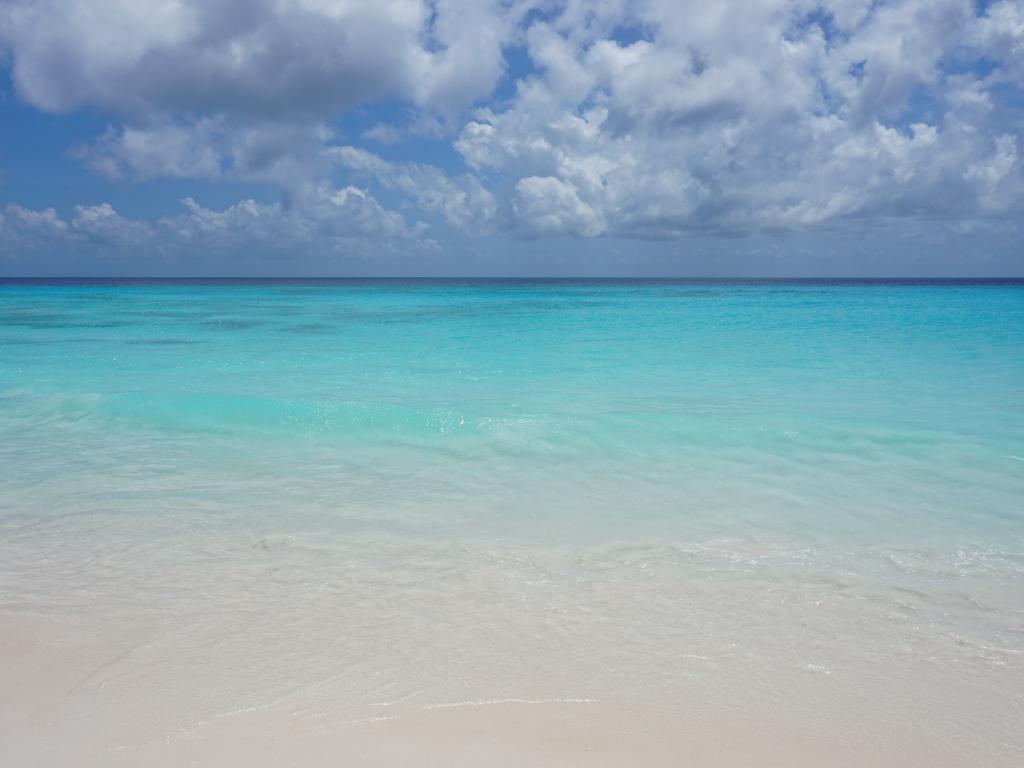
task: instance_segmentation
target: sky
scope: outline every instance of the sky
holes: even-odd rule
[[[0,275],[262,276],[1023,276],[1024,266],[1024,0],[163,0],[0,0]]]

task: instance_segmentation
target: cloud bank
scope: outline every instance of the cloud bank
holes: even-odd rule
[[[269,184],[279,192],[280,203],[244,201],[213,211],[186,199],[181,213],[149,220],[127,220],[107,205],[79,206],[71,216],[9,204],[0,221],[0,249],[47,248],[60,241],[98,248],[174,247],[352,249],[375,241],[430,248],[440,229],[466,236],[609,238],[648,240],[771,232],[872,228],[924,222],[961,231],[978,228],[1013,230],[1024,211],[1024,149],[1020,136],[1024,74],[1024,0],[819,0],[550,0],[9,0],[0,6],[0,40],[17,98],[39,110],[63,115],[88,110],[107,118],[110,127],[73,148],[75,158],[97,174],[128,184],[166,178]],[[357,109],[382,118],[357,136],[342,131],[339,121]],[[418,142],[443,145],[449,157],[443,162],[395,149]]]

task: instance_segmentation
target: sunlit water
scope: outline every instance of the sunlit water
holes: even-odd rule
[[[991,764],[1013,761],[1024,689],[1024,284],[906,284],[707,282],[343,282],[0,284],[0,610],[109,619],[129,654],[97,673],[76,695],[126,697],[145,686],[169,733],[244,711],[281,708],[295,716],[361,718],[455,702],[576,699],[615,700],[744,717],[783,707],[793,720],[826,726],[890,717]]]

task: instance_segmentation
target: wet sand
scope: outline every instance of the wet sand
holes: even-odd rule
[[[0,613],[0,740],[5,765],[16,766],[275,766],[364,766],[386,768],[402,766],[509,767],[738,766],[959,766],[984,763],[968,752],[951,751],[949,744],[929,743],[898,722],[821,733],[787,716],[786,700],[756,720],[717,712],[704,717],[681,716],[674,708],[589,700],[517,700],[439,703],[393,714],[390,706],[353,720],[300,711],[301,707],[274,706],[252,711],[226,712],[216,718],[182,728],[161,718],[144,674],[132,686],[103,684],[125,661],[125,652],[102,640],[103,632],[123,632],[128,628],[24,613]],[[172,692],[183,707],[219,681],[189,677],[189,669],[180,669],[184,689]]]

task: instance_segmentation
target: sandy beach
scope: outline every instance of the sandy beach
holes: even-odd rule
[[[357,765],[384,768],[403,766],[537,766],[541,768],[655,766],[856,766],[917,766],[964,765],[963,758],[926,744],[894,743],[899,731],[853,734],[812,732],[784,719],[784,712],[766,713],[763,720],[709,718],[695,721],[676,716],[668,709],[590,701],[534,701],[450,702],[396,715],[383,713],[349,722],[296,714],[281,706],[262,711],[225,713],[216,720],[173,730],[161,726],[161,707],[143,674],[132,689],[116,686],[119,701],[104,693],[103,681],[115,677],[125,658],[85,637],[80,623],[4,615],[0,621],[4,645],[0,649],[0,688],[20,693],[0,702],[0,738],[8,765],[43,766],[244,766],[248,767]],[[193,679],[191,692],[177,693],[181,707],[217,680]]]
[[[707,693],[714,679],[684,681],[674,687],[681,699],[658,706],[635,702],[635,691],[621,690],[621,700],[518,698],[405,705],[401,702],[378,702],[366,707],[347,707],[343,680],[326,698],[295,693],[265,705],[194,719],[211,697],[232,697],[233,675],[202,675],[188,667],[189,648],[152,669],[132,658],[156,629],[125,623],[5,612],[0,615],[0,690],[16,693],[0,698],[0,742],[5,764],[15,766],[219,766],[244,768],[354,765],[381,768],[409,766],[584,768],[786,766],[792,768],[863,765],[922,768],[1014,765],[1020,698],[1010,695],[987,722],[957,723],[957,712],[992,706],[994,693],[957,682],[954,669],[939,674],[920,665],[919,692],[874,681],[875,691],[856,680],[834,681],[824,674],[786,684],[772,675],[775,701],[765,701],[753,678],[748,702],[742,687],[734,690],[734,703]],[[810,719],[800,698],[813,700],[823,717]],[[268,675],[288,672],[268,657],[262,671]],[[962,696],[955,701],[917,700],[917,696]]]

